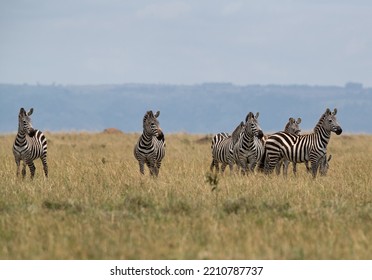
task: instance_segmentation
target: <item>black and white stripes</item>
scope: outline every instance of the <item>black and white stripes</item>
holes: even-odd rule
[[[298,135],[301,131],[299,125],[301,122],[302,121],[299,117],[296,121],[294,118],[290,117],[286,125],[285,124],[284,132],[290,133]],[[283,172],[284,176],[287,176],[289,161],[285,159],[281,159],[283,160],[279,161],[276,167],[276,172],[279,176],[281,167],[283,164]],[[294,161],[293,164],[293,172],[296,176],[297,169],[297,165]],[[308,164],[306,161],[306,166],[307,168]]]
[[[158,176],[159,170],[161,166],[161,162],[165,155],[165,138],[163,133],[160,127],[157,119],[160,114],[159,110],[155,115],[152,111],[148,111],[145,115],[143,119],[143,132],[134,148],[134,156],[138,161],[141,174],[144,174],[144,165],[146,164],[150,170],[150,174],[154,176]]]
[[[212,172],[214,167],[218,173],[219,170],[219,163],[222,162],[221,169],[222,174],[228,164],[231,172],[232,172],[235,161],[233,153],[233,149],[235,144],[238,140],[245,126],[242,121],[235,129],[232,135],[225,133],[219,133],[215,135],[212,139],[212,143],[211,147],[212,151],[212,162],[210,168]]]
[[[20,168],[20,164],[23,160],[22,176],[25,177],[26,173],[26,164],[28,165],[31,173],[31,178],[33,178],[35,173],[35,166],[33,162],[35,159],[40,158],[42,162],[44,171],[46,177],[48,177],[47,152],[47,141],[43,133],[39,130],[35,129],[32,127],[30,115],[34,112],[32,107],[27,114],[23,107],[21,108],[19,113],[18,120],[18,132],[15,141],[13,145],[13,152],[15,160],[17,167],[17,171],[16,173],[19,177]]]
[[[286,176],[289,161],[294,164],[294,173],[296,163],[311,162],[311,171],[314,179],[318,172],[322,175],[326,175],[328,170],[331,157],[327,158],[327,147],[332,131],[338,135],[343,132],[336,119],[337,108],[332,113],[328,108],[318,121],[313,133],[303,135],[299,135],[299,126],[301,119],[289,119],[284,131],[278,132],[270,135],[264,140],[264,135],[259,125],[258,120],[259,112],[255,116],[251,111],[247,115],[244,122],[240,123],[231,135],[227,133],[220,133],[215,135],[212,140],[212,161],[209,169],[219,171],[219,164],[222,163],[222,173],[228,164],[232,172],[234,163],[240,169],[243,175],[249,172],[254,172],[256,165],[259,164],[259,169],[267,174],[272,172],[274,168],[280,169],[280,163],[284,162],[285,167],[283,172]],[[34,160],[38,158],[42,161],[45,177],[48,177],[47,152],[47,140],[41,131],[33,128],[30,117],[33,112],[32,108],[27,112],[22,107],[19,112],[18,131],[13,146],[13,152],[17,168],[17,173],[19,177],[21,161],[23,161],[22,176],[26,177],[26,164],[30,167],[31,179],[35,174]],[[160,112],[147,111],[143,118],[143,131],[134,148],[134,155],[139,165],[140,173],[144,174],[144,165],[148,167],[152,176],[158,176],[162,161],[165,155],[165,137],[160,127],[158,119]]]
[[[264,167],[266,173],[271,173],[279,161],[283,158],[295,163],[310,161],[312,174],[314,178],[316,177],[319,165],[321,160],[327,152],[327,146],[331,136],[331,132],[334,132],[338,135],[342,133],[342,130],[336,119],[337,109],[332,112],[328,108],[325,113],[321,117],[316,126],[313,133],[302,135],[297,135],[284,132],[279,132],[272,135],[270,137],[266,142],[265,146]]]
[[[261,138],[263,137],[263,133],[259,125],[258,120],[259,113],[256,114],[256,116],[251,112],[249,112],[245,120],[245,128],[242,132],[238,140],[234,146],[234,154],[235,160],[243,175],[248,171],[253,172],[256,165],[260,161],[264,151],[264,147]]]

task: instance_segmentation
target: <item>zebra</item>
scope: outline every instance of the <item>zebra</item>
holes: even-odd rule
[[[145,163],[148,167],[152,176],[158,176],[159,170],[161,166],[161,162],[165,155],[165,137],[159,125],[159,121],[156,119],[160,116],[160,111],[157,111],[155,114],[151,111],[147,111],[143,119],[143,132],[134,148],[134,155],[139,163],[140,173],[144,175],[144,165]]]
[[[301,131],[299,124],[300,124],[302,120],[303,119],[299,118],[296,121],[294,118],[290,117],[286,125],[285,124],[284,132],[290,133],[298,135]],[[276,174],[279,175],[280,173],[281,167],[283,164],[283,172],[284,176],[287,176],[289,161],[285,159],[281,159],[283,160],[279,161],[276,167]],[[294,161],[293,166],[293,173],[296,174],[297,170],[296,164]],[[308,162],[305,162],[307,169],[308,167]]]
[[[222,132],[215,135],[212,139],[211,150],[212,148],[212,162],[210,166],[210,170],[212,173],[215,166],[216,171],[219,172],[219,162],[223,163],[222,164],[221,169],[222,174],[228,164],[231,172],[233,171],[233,165],[235,161],[233,154],[233,148],[239,137],[244,128],[244,122],[241,122],[235,129],[231,135],[227,133]]]
[[[265,149],[265,154],[262,160],[264,163],[264,170],[266,174],[271,173],[274,168],[281,159],[284,158],[292,162],[297,162],[295,163],[310,161],[311,163],[311,171],[314,179],[316,176],[321,158],[326,154],[327,146],[331,136],[331,132],[335,132],[338,136],[342,133],[342,129],[336,120],[337,108],[332,112],[328,107],[323,115],[322,115],[312,133],[304,135],[297,135],[284,132],[279,132],[272,135],[270,137],[266,142]]]
[[[248,167],[250,172],[253,172],[256,165],[260,160],[262,156],[264,151],[264,147],[262,141],[263,133],[258,123],[259,112],[257,112],[256,116],[251,112],[249,112],[245,120],[246,121],[244,130],[242,132],[238,140],[235,144],[233,149],[235,160],[237,164],[241,169],[242,174],[245,175]]]
[[[16,175],[19,176],[20,170],[20,164],[23,160],[22,177],[25,178],[26,174],[26,163],[30,170],[31,175],[31,179],[34,177],[36,168],[33,162],[35,159],[40,158],[42,162],[44,172],[46,179],[48,176],[47,153],[47,140],[43,133],[39,130],[32,127],[30,115],[34,112],[32,107],[27,113],[24,108],[20,108],[18,119],[18,132],[15,139],[13,146],[13,152],[15,160],[17,166],[17,170]]]

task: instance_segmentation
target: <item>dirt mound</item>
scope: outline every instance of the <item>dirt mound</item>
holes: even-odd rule
[[[196,143],[201,144],[210,143],[212,141],[212,137],[214,136],[211,135],[207,135],[203,137],[196,140],[195,141]]]
[[[120,134],[124,133],[120,130],[116,128],[107,128],[103,130],[103,133],[108,134]]]

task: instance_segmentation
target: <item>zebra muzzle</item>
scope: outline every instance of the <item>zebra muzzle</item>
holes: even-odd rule
[[[30,137],[34,137],[36,133],[36,130],[34,129],[30,129],[30,132],[29,130],[28,134]]]
[[[337,127],[335,133],[337,134],[335,135],[340,135],[342,132],[342,128],[341,127]]]
[[[263,133],[262,130],[259,130],[257,133],[257,136],[260,140],[264,135]]]
[[[161,129],[159,129],[158,132],[157,139],[161,141],[162,140],[164,140],[164,135]]]

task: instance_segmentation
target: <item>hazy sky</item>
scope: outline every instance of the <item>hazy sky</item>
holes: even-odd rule
[[[360,82],[367,86],[372,86],[372,1],[314,0],[251,0],[239,1],[193,0],[177,1],[163,0],[155,1],[133,0],[14,0],[10,1],[0,0],[0,83],[83,84],[124,83],[156,83],[189,84],[208,82],[231,82],[237,84],[281,84],[344,85],[347,81]]]

